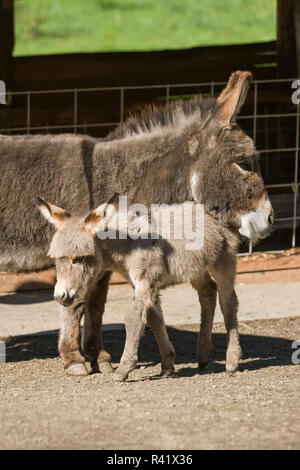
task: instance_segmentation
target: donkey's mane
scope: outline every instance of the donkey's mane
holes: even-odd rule
[[[193,120],[193,118],[204,120],[206,116],[214,111],[217,102],[215,98],[203,98],[199,96],[188,100],[184,100],[172,101],[164,105],[159,106],[151,104],[137,110],[136,114],[132,114],[126,119],[124,123],[119,124],[114,130],[109,133],[105,140],[109,141],[121,139],[132,136],[157,131],[164,128],[175,128]]]

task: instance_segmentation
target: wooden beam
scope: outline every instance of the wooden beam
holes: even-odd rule
[[[14,57],[13,61],[14,77],[14,91],[33,90],[119,86],[154,85],[168,83],[190,83],[212,81],[225,81],[232,71],[238,69],[250,70],[256,79],[263,78],[276,78],[276,68],[274,64],[276,60],[276,43],[273,41],[264,43],[223,46],[196,47],[190,49],[142,52],[100,53],[90,53],[58,55],[49,55],[30,57]]]

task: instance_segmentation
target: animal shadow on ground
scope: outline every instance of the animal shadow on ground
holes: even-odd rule
[[[2,295],[0,297],[0,304],[15,305],[26,305],[28,304],[45,302],[53,300],[53,295],[54,287],[50,284],[45,282],[35,281],[28,281],[19,286],[16,292],[12,294]]]
[[[225,333],[215,333],[213,337],[214,351],[211,361],[205,369],[199,371],[197,367],[196,347],[197,339],[197,333],[193,331],[188,331],[168,326],[168,333],[176,351],[176,370],[172,377],[192,376],[199,373],[206,374],[224,372],[227,340]],[[240,365],[240,370],[256,370],[273,366],[291,365],[292,340],[277,337],[241,334],[240,338],[243,351],[243,361]],[[58,357],[57,347],[58,333],[49,334],[13,337],[7,341],[7,362],[29,361],[35,358],[42,359]],[[142,338],[139,351],[139,365],[151,366],[161,363],[158,348],[150,329],[146,328],[145,334]],[[114,363],[119,363],[125,341],[125,334],[124,330],[104,331],[105,348],[110,352]],[[152,378],[157,379],[158,375]]]

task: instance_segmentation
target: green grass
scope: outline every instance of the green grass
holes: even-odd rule
[[[275,0],[15,0],[16,18],[16,42],[14,56],[61,53],[107,51],[155,50],[185,48],[203,45],[247,43],[274,40],[276,32],[275,23]]]

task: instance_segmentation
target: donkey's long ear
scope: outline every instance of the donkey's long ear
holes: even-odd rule
[[[252,74],[248,71],[236,71],[231,74],[226,87],[221,93],[217,101],[217,108],[214,115],[215,120],[224,128],[230,128],[235,122],[238,114],[245,101],[251,80],[252,80]]]
[[[34,200],[34,204],[36,205],[43,216],[46,220],[57,228],[59,228],[67,219],[71,217],[71,216],[68,212],[63,209],[56,206],[46,201],[42,198],[37,196]]]
[[[90,232],[94,234],[101,231],[106,229],[109,222],[113,217],[118,206],[120,194],[115,192],[107,201],[99,206],[89,214],[86,218],[84,222],[85,229]]]

